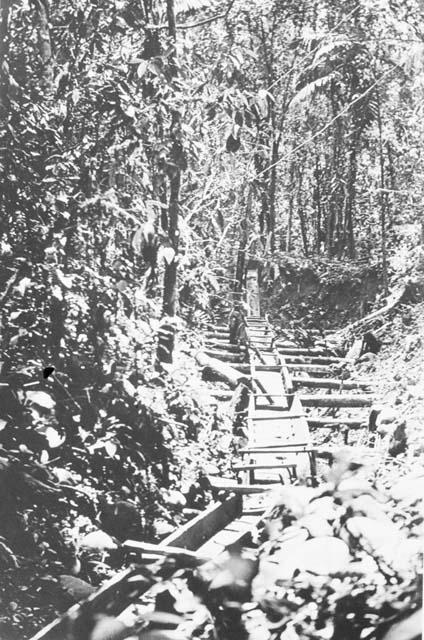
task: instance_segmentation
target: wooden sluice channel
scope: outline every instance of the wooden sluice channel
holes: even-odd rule
[[[157,545],[128,540],[122,546],[135,560],[135,564],[108,581],[95,593],[83,603],[74,605],[70,610],[35,635],[31,640],[63,640],[69,637],[69,629],[82,607],[93,614],[100,613],[117,616],[149,590],[137,566],[137,558],[142,563],[143,556],[156,557],[191,558],[195,564],[205,558],[215,558],[235,545],[252,545],[252,536],[267,506],[268,489],[278,484],[297,483],[300,478],[314,486],[317,482],[317,446],[313,441],[311,429],[344,427],[348,429],[357,429],[365,425],[362,416],[334,416],[338,410],[367,407],[371,404],[372,396],[363,392],[368,385],[351,382],[347,384],[333,378],[346,361],[320,349],[304,349],[278,342],[268,321],[261,315],[258,276],[257,268],[247,272],[247,313],[244,319],[244,344],[235,344],[230,341],[230,332],[226,326],[216,326],[207,334],[205,354],[209,350],[218,358],[240,372],[250,383],[247,417],[247,441],[239,450],[232,467],[233,478],[209,477],[211,487],[220,498],[199,515],[185,524]],[[314,393],[320,386],[326,391],[321,394]],[[308,408],[318,409],[318,413],[311,414]],[[304,389],[312,389],[313,393],[304,393]],[[346,389],[354,392],[345,394]],[[323,412],[331,411],[332,415]]]

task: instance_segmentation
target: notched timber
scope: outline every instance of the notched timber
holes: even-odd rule
[[[239,384],[243,384],[250,388],[251,384],[249,377],[244,375],[236,370],[227,363],[212,357],[205,352],[198,352],[196,356],[196,361],[202,368],[202,379],[209,381],[221,381],[226,383],[230,388],[235,389]]]

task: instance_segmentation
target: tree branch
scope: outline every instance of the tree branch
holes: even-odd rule
[[[231,0],[228,7],[225,12],[199,21],[194,23],[184,24],[176,24],[175,27],[177,29],[189,29],[194,28],[205,25],[217,20],[221,19],[225,19],[228,15],[235,1],[236,0]],[[158,30],[167,29],[169,25],[165,24],[157,25],[150,24],[145,26],[150,30]]]

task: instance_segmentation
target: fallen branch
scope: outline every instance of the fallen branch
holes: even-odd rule
[[[352,323],[343,328],[343,332],[353,331],[367,324],[384,315],[396,307],[401,302],[405,295],[407,289],[406,285],[402,284],[395,289],[387,298],[385,306]]]

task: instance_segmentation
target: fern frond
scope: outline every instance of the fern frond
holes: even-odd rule
[[[213,6],[216,3],[212,0],[175,0],[175,14],[198,10]]]
[[[335,54],[338,54],[341,48],[348,47],[352,44],[346,36],[342,35],[337,35],[332,38],[330,42],[321,47],[316,51],[312,64],[313,67],[322,65],[322,63],[330,58]]]
[[[332,72],[325,75],[310,82],[300,89],[297,93],[292,99],[290,105],[293,106],[298,104],[302,102],[310,102],[316,95],[324,92],[329,86],[339,75],[337,72]]]

